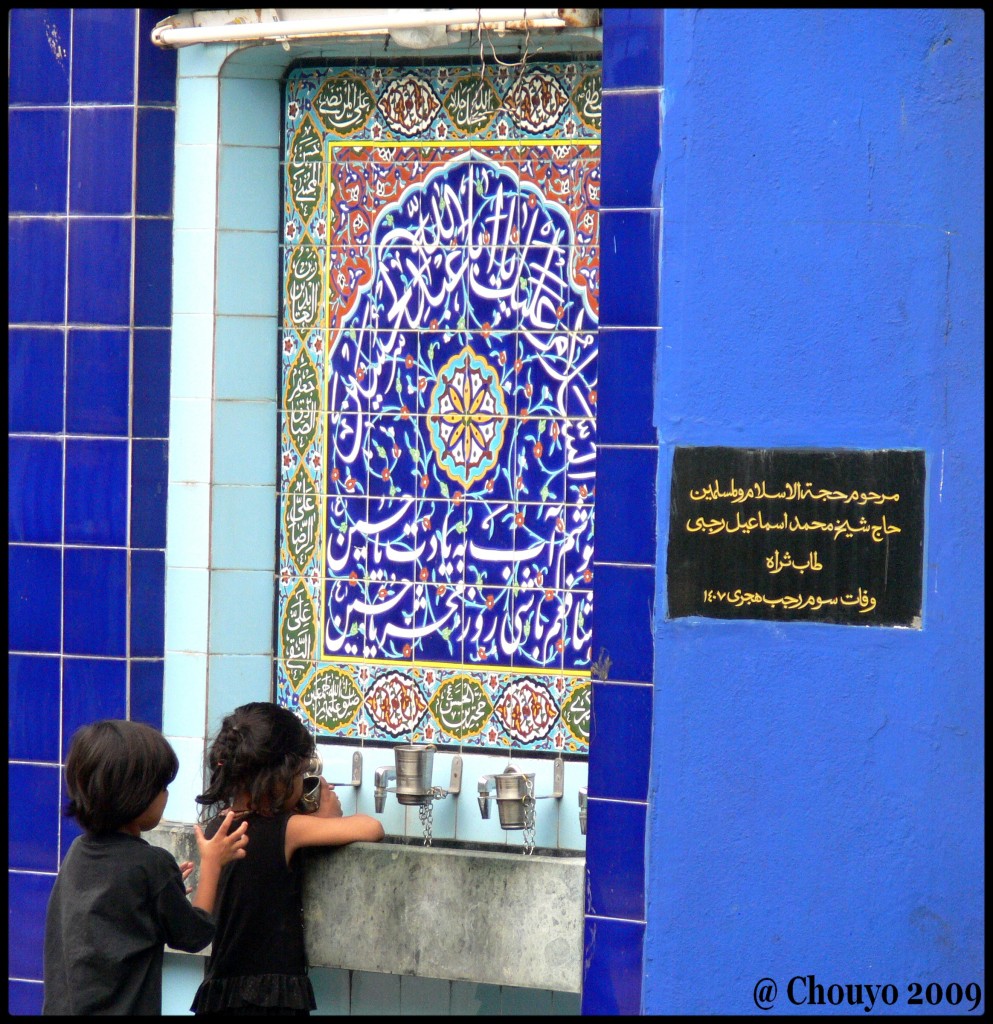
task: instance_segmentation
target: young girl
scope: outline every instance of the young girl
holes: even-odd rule
[[[214,935],[212,912],[222,865],[245,856],[245,825],[229,832],[233,816],[227,816],[209,842],[197,826],[196,837],[201,859],[200,882],[191,907],[183,883],[194,868],[190,861],[178,866],[171,854],[140,839],[140,833],[154,828],[162,817],[168,796],[167,788],[178,772],[178,759],[161,732],[138,722],[107,720],[83,727],[73,735],[66,764],[66,782],[70,800],[65,813],[77,819],[86,832],[74,840],[62,864],[47,909],[44,956],[44,1015],[160,1015],[164,944],[194,953],[207,945]]]
[[[293,712],[270,703],[253,703],[237,708],[224,722],[208,752],[209,786],[197,800],[208,813],[213,810],[234,810],[237,820],[247,821],[250,844],[246,857],[225,869],[220,880],[216,933],[203,981],[191,1007],[197,1014],[247,1015],[308,1015],[316,1006],[305,955],[300,864],[293,857],[301,847],[342,845],[357,841],[379,841],[384,833],[379,821],[367,815],[344,816],[332,787],[322,779],[320,808],[312,815],[296,812],[303,790],[303,775],[316,748],[313,738]],[[211,836],[221,820],[215,817],[204,829]]]

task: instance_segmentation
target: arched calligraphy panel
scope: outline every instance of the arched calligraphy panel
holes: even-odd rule
[[[277,699],[307,714],[322,734],[349,740],[412,738],[482,747],[584,752],[588,746],[597,351],[600,72],[597,64],[530,64],[521,75],[506,68],[406,68],[296,69],[287,81],[285,119],[280,560]]]

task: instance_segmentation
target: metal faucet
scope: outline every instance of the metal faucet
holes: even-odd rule
[[[491,796],[499,803],[507,797],[498,795],[499,789],[497,782],[498,774],[489,774],[479,777],[477,795],[481,816],[484,820],[490,818],[490,802]],[[542,795],[534,795],[529,798],[533,801],[544,799],[561,799],[564,792],[564,759],[560,755],[553,761],[553,793]],[[504,779],[507,775],[523,777],[523,773],[514,765],[508,763],[503,775]],[[502,820],[501,827],[508,827]],[[517,828],[519,825],[512,825],[511,828]]]
[[[579,814],[579,821],[582,836],[587,834],[587,823],[588,791],[587,787],[583,787],[578,790]]]
[[[484,820],[489,818],[490,814],[490,804],[489,802],[491,791],[495,792],[495,776],[494,774],[480,776],[478,783],[478,802],[481,812],[481,816]]]
[[[429,786],[421,792],[398,791],[396,765],[376,768],[374,776],[375,813],[384,813],[387,793],[393,792],[398,794],[397,798],[400,803],[406,805],[429,804],[433,801],[445,799],[449,795],[458,796],[461,789],[462,759],[460,755],[453,755],[452,760],[450,783],[447,789],[439,786]]]
[[[376,813],[384,813],[386,797],[388,790],[387,788],[390,781],[396,782],[396,770],[394,766],[384,766],[376,769],[374,779],[375,788],[374,792],[375,808]]]

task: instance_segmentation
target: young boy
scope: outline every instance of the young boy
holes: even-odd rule
[[[167,788],[178,772],[178,759],[160,731],[135,722],[109,720],[82,727],[72,739],[66,765],[66,781],[70,800],[65,813],[77,819],[86,832],[74,840],[63,862],[48,905],[45,934],[43,1015],[160,1015],[164,944],[192,953],[205,947],[214,937],[213,907],[222,866],[246,855],[246,823],[230,833],[231,814],[209,842],[197,826],[195,830],[201,861],[199,888],[190,906],[184,884],[194,864],[178,865],[171,854],[142,840],[139,833],[153,829],[162,817],[168,797]]]

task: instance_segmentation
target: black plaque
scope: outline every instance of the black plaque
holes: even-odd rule
[[[669,618],[688,616],[920,627],[922,609],[925,465],[923,450],[748,449],[723,447],[679,447],[674,451],[667,574]]]

